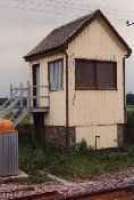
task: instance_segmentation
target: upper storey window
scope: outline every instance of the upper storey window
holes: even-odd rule
[[[54,62],[49,62],[48,66],[49,68],[49,86],[51,91],[58,91],[63,89],[63,61],[61,58],[60,60],[52,61]]]
[[[117,88],[117,64],[116,62],[102,61],[98,61],[82,59],[76,59],[75,64],[75,86],[76,90],[98,90],[116,90]]]

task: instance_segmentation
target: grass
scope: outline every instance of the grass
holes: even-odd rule
[[[127,111],[130,112],[134,112],[134,105],[127,105]]]
[[[134,105],[127,105],[127,127],[132,128],[134,128]]]
[[[67,154],[59,151],[55,149],[49,147],[44,149],[29,142],[25,142],[20,145],[20,160],[21,168],[25,171],[30,175],[30,180],[29,178],[30,183],[32,182],[37,183],[46,182],[44,181],[48,180],[46,175],[48,172],[63,178],[71,180],[76,180],[81,179],[83,180],[88,179],[94,176],[100,175],[105,173],[117,171],[126,169],[126,168],[134,166],[134,147],[132,147],[128,150],[129,151],[124,153],[118,152],[91,152],[80,150],[74,151]]]
[[[25,137],[21,139],[20,146],[20,167],[30,175],[28,182],[31,183],[40,183],[44,182],[49,181],[46,175],[47,173],[51,173],[65,179],[74,180],[83,179],[81,180],[89,179],[92,177],[106,173],[118,171],[126,169],[134,166],[134,145],[128,148],[127,152],[88,152],[86,148],[81,145],[75,151],[68,153],[62,152],[50,147],[45,148],[41,148],[39,144],[38,145],[31,141],[30,136],[29,138],[25,136]],[[128,128],[134,128],[134,106],[127,106],[128,120]]]

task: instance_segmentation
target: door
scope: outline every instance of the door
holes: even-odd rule
[[[39,102],[40,98],[39,100],[40,96],[40,65],[38,64],[36,64],[32,66],[33,80],[33,98],[34,96],[33,103],[34,108],[35,107],[39,107]]]

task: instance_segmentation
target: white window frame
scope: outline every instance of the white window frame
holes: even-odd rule
[[[48,67],[49,79],[49,87],[50,91],[58,91],[63,90],[63,72],[64,68],[63,63],[63,59],[57,59],[59,60],[55,60],[48,63]]]

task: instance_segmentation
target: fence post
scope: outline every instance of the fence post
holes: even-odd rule
[[[23,88],[23,83],[20,83],[20,107],[23,108],[23,92],[24,86]]]
[[[10,87],[10,97],[12,100],[13,96],[13,86],[11,82]]]
[[[31,107],[31,98],[32,100],[31,91],[31,85],[29,81],[27,81],[27,108],[30,109]]]

